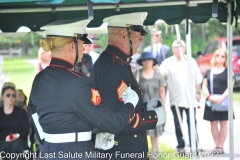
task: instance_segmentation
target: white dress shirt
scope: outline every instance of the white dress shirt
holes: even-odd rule
[[[167,81],[167,85],[169,89],[170,103],[170,105],[175,105],[175,104],[181,107],[189,108],[189,98],[188,100],[190,94],[193,94],[194,99],[192,104],[196,107],[198,104],[196,97],[196,86],[202,83],[202,76],[195,59],[191,58],[192,76],[193,89],[193,93],[187,93],[189,92],[188,85],[188,68],[187,57],[185,57],[182,61],[173,56],[170,57],[164,60],[160,67],[161,74],[165,77]],[[174,100],[176,101],[174,104]]]
[[[93,51],[92,51],[88,54],[90,55],[92,59],[92,63],[94,64],[96,60],[97,60],[100,55],[100,54],[97,53]]]

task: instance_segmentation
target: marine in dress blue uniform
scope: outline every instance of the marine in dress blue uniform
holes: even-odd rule
[[[104,101],[98,91],[94,86],[89,77],[78,73],[74,72],[74,64],[66,59],[57,57],[53,50],[52,52],[53,56],[49,66],[38,74],[36,76],[33,83],[28,108],[33,118],[34,124],[38,139],[42,145],[40,150],[39,157],[41,159],[83,159],[98,159],[93,155],[87,158],[85,153],[88,152],[88,154],[94,150],[94,146],[91,140],[91,133],[94,128],[97,128],[103,131],[111,133],[116,133],[132,121],[129,119],[134,116],[134,108],[132,103],[122,104],[120,110],[114,113],[110,110],[108,105]],[[52,37],[66,37],[73,38],[76,48],[79,47],[79,40],[84,41],[84,43],[90,43],[90,42],[86,34],[79,34],[81,33],[85,33],[85,28],[89,21],[90,20],[83,20],[66,24],[62,24],[62,21],[51,24],[43,27],[46,33],[48,42],[54,46],[54,42]],[[76,58],[75,62],[78,61],[79,50],[76,49]]]
[[[140,87],[133,75],[129,64],[131,61],[131,56],[132,48],[130,48],[130,54],[125,52],[120,48],[113,44],[109,44],[105,50],[100,55],[100,56],[94,65],[90,76],[102,96],[102,99],[107,101],[111,108],[112,112],[116,112],[122,107],[123,101],[121,97],[121,91],[130,86],[137,93],[139,97],[139,101],[135,109],[135,116],[131,118],[131,122],[125,128],[115,135],[116,145],[109,150],[105,151],[102,150],[101,152],[113,153],[115,156],[111,159],[147,159],[147,153],[148,149],[147,142],[146,130],[153,129],[155,128],[158,122],[158,114],[154,111],[147,111],[145,107],[147,103],[143,104],[142,93]],[[145,18],[146,18],[147,12],[142,12],[138,13],[134,13],[123,15],[119,15],[106,18],[104,22],[108,23],[108,27],[117,28],[124,28],[128,33],[133,32],[138,32],[142,36],[147,34],[143,29],[142,25]],[[137,153],[132,157],[127,156],[127,153]],[[131,35],[129,33],[127,38],[131,39]],[[132,42],[128,42],[131,44],[130,47]]]

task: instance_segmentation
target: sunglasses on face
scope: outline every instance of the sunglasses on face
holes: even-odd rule
[[[216,55],[216,57],[226,58],[225,57],[224,55]]]
[[[141,61],[149,61],[153,59],[150,58],[148,59],[144,59]]]
[[[6,94],[6,97],[10,98],[8,97],[12,96],[14,98],[16,98],[16,94]]]

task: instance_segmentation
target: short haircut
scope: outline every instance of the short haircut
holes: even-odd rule
[[[172,44],[172,47],[177,47],[179,43],[179,41],[178,40],[174,40]],[[184,41],[182,40],[181,39],[180,44],[182,47],[186,47],[186,45]]]

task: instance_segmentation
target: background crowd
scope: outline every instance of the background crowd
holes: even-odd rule
[[[224,154],[224,145],[227,135],[228,128],[227,124],[228,120],[228,111],[216,111],[211,108],[212,103],[220,104],[228,95],[227,82],[227,62],[228,54],[225,50],[219,49],[215,51],[211,61],[211,69],[206,72],[204,76],[202,76],[196,62],[193,58],[190,59],[192,71],[191,75],[193,83],[193,93],[189,93],[188,88],[188,76],[187,63],[188,59],[186,55],[186,45],[184,41],[173,41],[172,46],[167,46],[162,42],[161,31],[154,30],[152,34],[154,44],[145,48],[139,57],[133,58],[131,64],[134,75],[141,89],[144,102],[148,101],[155,98],[160,98],[163,104],[166,104],[166,96],[169,96],[171,110],[174,118],[174,122],[176,137],[178,144],[176,147],[179,153],[184,151],[187,144],[182,131],[183,113],[185,112],[187,118],[188,130],[190,136],[190,116],[189,107],[194,108],[194,114],[196,114],[196,108],[201,98],[201,89],[207,98],[205,102],[212,102],[206,104],[203,119],[209,121],[211,126],[211,132],[216,146],[212,152],[220,154]],[[0,125],[0,149],[9,152],[21,153],[27,150],[33,150],[33,144],[37,144],[27,108],[27,98],[23,91],[18,89],[13,83],[9,82],[4,84],[1,90]],[[93,66],[100,54],[93,51],[95,44],[84,44],[85,49],[82,62],[76,64],[76,71],[90,75]],[[51,58],[51,52],[46,52],[41,47],[38,52],[39,58],[39,62],[36,66],[36,74],[43,70],[49,65]],[[153,152],[159,152],[158,143],[158,138],[164,131],[164,125],[147,131],[147,133],[151,138]],[[198,135],[196,129],[196,144],[192,144],[189,138],[190,146],[194,145],[198,148]],[[210,85],[210,75],[212,71],[213,76],[214,86]],[[193,103],[190,107],[190,94],[193,94]],[[197,125],[197,119],[195,118],[195,125]],[[219,97],[213,95],[220,94]],[[29,134],[29,140],[27,138]],[[30,141],[30,146],[28,142]]]

